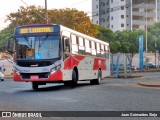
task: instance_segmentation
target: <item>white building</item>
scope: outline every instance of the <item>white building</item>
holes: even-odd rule
[[[93,24],[96,24],[108,27],[109,28],[114,31],[128,29],[128,30],[139,29],[145,29],[147,24],[147,26],[152,25],[156,22],[160,21],[160,0],[92,0],[92,16]]]

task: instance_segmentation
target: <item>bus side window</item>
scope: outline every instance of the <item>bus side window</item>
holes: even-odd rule
[[[64,58],[65,58],[69,57],[70,51],[70,42],[68,37],[63,37],[63,44]]]
[[[109,46],[105,46],[105,50],[106,58],[109,59]]]
[[[79,37],[79,54],[84,55],[85,55],[85,50],[84,39],[81,37]]]
[[[97,53],[97,57],[101,57],[100,44],[98,43],[96,43]]]
[[[104,45],[101,44],[101,57],[104,58],[105,58],[105,52]]]
[[[71,51],[72,54],[78,54],[78,41],[79,43],[78,39],[79,39],[76,35],[72,34],[71,37],[72,44],[71,47],[72,48]]]

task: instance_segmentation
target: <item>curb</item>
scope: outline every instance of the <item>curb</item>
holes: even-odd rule
[[[139,85],[147,87],[160,87],[160,85],[155,85],[151,84],[153,85],[149,84],[141,83],[136,83]]]

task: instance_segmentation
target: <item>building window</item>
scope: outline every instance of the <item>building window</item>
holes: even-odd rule
[[[113,29],[113,25],[111,25],[112,30]]]
[[[113,12],[113,8],[111,8],[111,12]]]
[[[106,2],[106,5],[109,5],[109,2]]]
[[[96,5],[96,8],[98,8],[98,5]]]
[[[111,20],[113,20],[113,16],[112,15]]]
[[[105,12],[106,11],[102,10],[102,14],[105,14]]]
[[[121,18],[124,19],[124,15],[121,15]]]
[[[103,3],[103,7],[105,7],[105,3]]]
[[[111,3],[113,3],[113,0],[111,0]]]
[[[99,24],[97,20],[96,22],[98,24]]]
[[[107,9],[107,13],[109,13],[109,9]]]
[[[124,6],[121,6],[121,10],[124,10]]]
[[[124,24],[121,24],[121,27],[124,27]]]
[[[103,24],[105,21],[105,19],[103,19]]]

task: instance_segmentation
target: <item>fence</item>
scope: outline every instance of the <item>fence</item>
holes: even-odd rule
[[[111,63],[110,65],[111,77],[124,77],[126,78],[131,76],[132,64],[131,65],[132,61],[131,63],[132,59],[131,54],[122,53],[119,53],[115,54],[111,54],[110,56],[111,60],[110,63]]]

